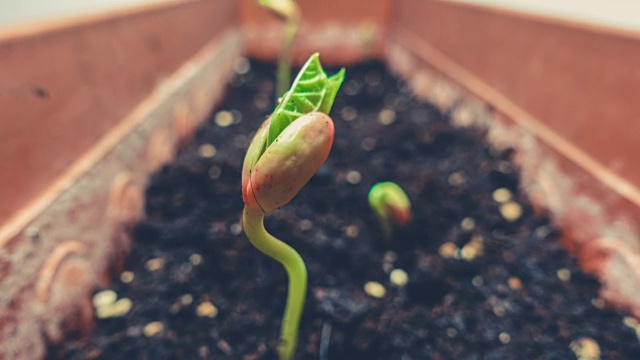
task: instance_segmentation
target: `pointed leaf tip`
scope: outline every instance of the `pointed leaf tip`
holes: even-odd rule
[[[279,134],[296,119],[303,115],[311,112],[318,111],[328,114],[330,111],[336,96],[337,92],[343,81],[345,72],[344,68],[329,78],[321,65],[319,58],[319,53],[313,53],[303,66],[294,81],[289,91],[285,93],[274,111],[272,120],[269,130],[267,140],[267,146],[273,143]]]

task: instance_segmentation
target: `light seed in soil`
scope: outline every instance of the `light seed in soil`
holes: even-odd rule
[[[179,302],[184,306],[187,306],[193,303],[193,296],[190,294],[184,294],[179,298]]]
[[[350,225],[343,228],[343,230],[344,234],[348,237],[353,238],[357,237],[359,233],[359,229],[358,226],[354,225]]]
[[[496,189],[493,193],[492,196],[494,200],[495,201],[499,203],[504,203],[512,199],[512,194],[510,190],[506,188],[498,188],[500,189]]]
[[[512,222],[517,220],[521,217],[522,213],[522,209],[521,205],[516,202],[510,201],[503,203],[500,207],[500,212],[503,217],[508,221]]]
[[[347,173],[346,178],[347,182],[353,185],[360,183],[361,179],[361,175],[358,171],[352,170]]]
[[[498,335],[499,339],[502,344],[507,344],[510,342],[511,338],[510,334],[505,332],[503,332]]]
[[[440,256],[446,259],[450,259],[455,258],[458,251],[458,247],[455,243],[451,242],[444,242],[439,248],[439,252]]]
[[[117,294],[115,291],[111,290],[102,290],[104,291],[97,292],[93,297],[93,303],[96,308],[111,305],[117,300]]]
[[[191,255],[190,254],[189,261],[193,266],[198,266],[202,264],[203,258],[200,254],[195,253]]]
[[[467,178],[465,174],[461,171],[457,171],[452,173],[448,176],[447,181],[450,185],[455,186],[459,186],[464,184],[467,182]]]
[[[475,221],[473,218],[469,217],[465,217],[461,222],[460,225],[462,229],[466,231],[470,231],[474,229],[475,227]]]
[[[390,282],[395,285],[399,287],[404,287],[408,282],[409,278],[407,272],[402,269],[395,269],[391,271],[390,276]]]
[[[396,121],[396,112],[390,109],[383,109],[378,115],[378,119],[381,124],[385,125],[389,125]]]
[[[96,307],[96,316],[100,319],[112,318],[117,317],[121,317],[129,313],[132,307],[133,303],[131,299],[127,298],[122,298],[115,302],[115,303],[99,307]]]
[[[383,285],[378,282],[374,281],[370,281],[365,284],[364,287],[365,292],[370,296],[376,298],[382,298],[386,295],[386,290]]]
[[[446,333],[448,337],[453,338],[458,334],[456,329],[450,327],[446,329]]]
[[[237,236],[241,234],[242,232],[242,225],[239,224],[241,223],[233,223],[230,227],[230,232],[233,236]]]
[[[212,303],[208,301],[206,301],[201,303],[197,306],[196,311],[197,316],[202,317],[206,317],[213,318],[217,316],[218,312],[218,308]]]
[[[521,289],[522,287],[522,281],[517,277],[513,276],[509,278],[507,282],[510,289],[516,291]]]
[[[460,251],[460,256],[463,260],[468,261],[475,259],[478,254],[475,248],[474,247],[467,244]]]
[[[571,277],[571,273],[569,269],[563,268],[559,269],[558,269],[556,273],[558,278],[559,279],[564,282],[566,282],[570,281]]]
[[[601,356],[601,353],[599,345],[596,340],[589,337],[583,337],[575,340],[570,343],[570,348],[575,354],[578,360],[600,360]]]
[[[201,158],[212,158],[216,155],[217,151],[217,150],[214,145],[208,144],[204,144],[198,147],[198,153]]]
[[[470,261],[483,254],[484,250],[483,238],[480,235],[476,236],[474,235],[470,241],[460,250],[460,256],[463,260]]]
[[[229,111],[221,110],[216,113],[214,118],[215,124],[221,127],[227,127],[233,123],[233,113]]]
[[[156,271],[161,269],[164,267],[165,263],[164,259],[160,258],[154,258],[149,260],[145,263],[145,267],[150,271]]]
[[[134,280],[135,276],[133,272],[129,271],[125,271],[120,274],[120,281],[123,283],[128,284],[132,282]]]
[[[157,335],[158,335],[164,331],[164,325],[162,322],[158,321],[154,321],[149,323],[144,326],[143,331],[144,336],[149,337],[153,337]]]

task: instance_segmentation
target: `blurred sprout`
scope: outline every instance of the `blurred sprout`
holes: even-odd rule
[[[291,57],[292,45],[298,31],[300,20],[300,11],[297,3],[293,0],[259,0],[257,3],[281,17],[285,20],[280,50],[278,58],[278,62],[276,90],[276,97],[281,97],[291,84]]]
[[[380,221],[387,236],[391,235],[393,227],[402,227],[407,225],[412,218],[411,203],[408,197],[402,188],[397,184],[393,182],[381,182],[376,184],[370,189],[368,198],[369,204],[374,211]]]

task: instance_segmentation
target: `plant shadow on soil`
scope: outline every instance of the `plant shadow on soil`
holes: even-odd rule
[[[511,150],[497,150],[486,144],[482,129],[457,127],[433,106],[416,99],[404,82],[393,77],[380,62],[368,62],[347,69],[347,77],[332,111],[336,129],[335,143],[327,163],[292,202],[266,217],[266,227],[272,234],[292,244],[306,261],[309,273],[309,288],[302,323],[296,359],[576,359],[570,343],[588,338],[598,343],[603,359],[633,359],[640,353],[640,344],[634,330],[622,324],[625,314],[598,305],[598,283],[579,269],[575,261],[558,244],[559,232],[544,214],[536,214],[519,187],[519,171],[510,160]],[[132,299],[132,306],[126,315],[98,320],[94,332],[86,339],[51,348],[49,359],[274,359],[286,291],[286,274],[279,264],[254,249],[241,230],[240,169],[251,135],[273,108],[274,65],[253,61],[238,63],[236,75],[212,117],[179,152],[176,159],[152,176],[146,195],[146,218],[134,228],[134,247],[124,266],[125,273],[116,275],[111,286],[120,298]],[[413,201],[413,223],[386,239],[367,202],[368,191],[375,182],[391,180],[401,185]],[[387,291],[381,299],[367,295],[363,286],[369,281],[379,282]],[[407,286],[392,285],[389,272],[400,268],[409,275]],[[511,208],[508,221],[500,208],[506,201]],[[498,188],[503,198],[498,203],[493,194]]]

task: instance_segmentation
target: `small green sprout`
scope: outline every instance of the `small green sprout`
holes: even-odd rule
[[[368,199],[370,205],[381,222],[386,235],[390,235],[393,227],[397,226],[401,227],[407,225],[410,221],[412,216],[411,207],[411,203],[408,197],[402,188],[394,182],[381,182],[376,184],[370,189]]]
[[[276,93],[277,97],[281,96],[288,88],[291,81],[291,56],[292,46],[299,27],[300,19],[300,9],[294,0],[258,0],[259,4],[273,12],[285,20],[280,51],[279,55],[277,72]]]
[[[331,77],[327,77],[316,53],[310,57],[270,117],[261,125],[248,148],[242,171],[242,195],[245,206],[243,214],[243,222],[244,230],[251,243],[262,252],[280,262],[287,272],[289,278],[287,299],[283,318],[278,352],[280,360],[289,360],[293,358],[297,341],[299,324],[306,295],[307,281],[307,273],[305,264],[298,252],[287,244],[268,233],[264,227],[264,214],[275,210],[289,202],[313,176],[328,157],[334,139],[334,125],[328,114],[332,106],[336,94],[344,79],[344,68]]]

